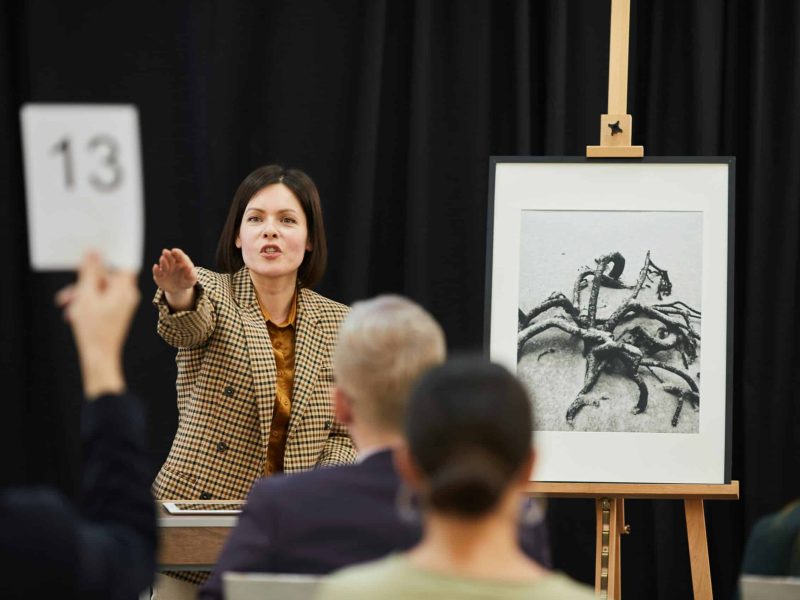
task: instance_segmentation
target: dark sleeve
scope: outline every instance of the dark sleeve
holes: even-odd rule
[[[130,395],[101,397],[85,407],[82,425],[83,451],[82,500],[80,510],[81,519],[78,542],[78,552],[80,557],[79,578],[83,598],[123,599],[134,598],[151,584],[155,568],[156,530],[155,504],[150,491],[150,476],[145,451],[146,432],[143,413],[137,399]]]
[[[51,489],[37,488],[16,489],[6,489],[0,493],[0,568],[0,598],[72,598],[77,596],[75,573],[78,569],[77,548],[77,516],[74,510],[61,494]]]
[[[4,575],[0,580],[3,598],[70,598],[114,600],[133,600],[151,583],[154,570],[156,538],[155,507],[149,490],[150,478],[144,450],[145,435],[144,420],[139,403],[131,395],[103,396],[86,405],[82,417],[82,440],[83,460],[80,504],[75,508],[57,491],[50,489],[20,489],[4,491],[0,497],[0,563],[14,576]]]
[[[282,479],[281,475],[257,481],[249,495],[235,527],[228,537],[211,575],[199,592],[198,600],[223,600],[222,574],[227,571],[248,572],[270,572],[272,564],[272,550],[275,546],[274,537],[275,532],[276,508],[270,503],[271,497],[279,492],[274,484]]]

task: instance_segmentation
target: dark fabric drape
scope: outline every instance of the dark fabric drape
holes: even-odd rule
[[[31,274],[29,270],[17,109],[24,102],[127,102],[140,107],[146,198],[146,261],[154,259],[162,247],[182,246],[200,265],[211,266],[217,238],[232,194],[241,179],[257,165],[279,162],[307,170],[321,187],[332,262],[319,291],[345,303],[381,292],[401,292],[423,303],[444,325],[452,350],[482,347],[488,164],[489,155],[581,155],[599,139],[599,115],[606,110],[609,2],[590,0],[420,0],[140,2],[9,0],[0,4],[0,247],[6,268],[0,302],[2,370],[6,383],[2,473],[4,482],[46,482],[72,492],[76,474],[79,382],[70,335],[52,303],[52,293],[71,278],[68,274]],[[741,502],[708,502],[707,513],[713,579],[717,598],[731,596],[745,535],[756,517],[800,495],[800,402],[798,398],[798,228],[800,224],[800,4],[767,0],[633,1],[629,93],[635,140],[651,155],[735,155],[737,159],[733,475],[743,485]],[[626,511],[633,532],[623,542],[623,594],[635,598],[690,598],[691,586],[681,503],[627,502]],[[146,302],[153,285],[146,268],[140,277],[145,299],[136,317],[125,359],[131,387],[148,399],[153,472],[165,457],[176,427],[174,352],[155,336],[155,310]],[[594,513],[590,501],[552,501],[549,513],[556,565],[590,582],[594,565]]]

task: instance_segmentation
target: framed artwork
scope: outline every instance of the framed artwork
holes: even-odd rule
[[[734,172],[734,158],[649,158],[635,161],[614,159],[492,157],[490,172],[485,338],[489,357],[515,371],[530,393],[534,415],[532,426],[538,456],[536,480],[565,482],[730,483]]]

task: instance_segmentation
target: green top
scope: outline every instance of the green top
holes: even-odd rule
[[[415,599],[426,600],[446,599],[451,600],[595,600],[593,588],[575,582],[561,573],[551,573],[537,580],[529,582],[516,582],[460,577],[421,569],[412,565],[405,555],[392,555],[381,560],[344,569],[327,578],[321,584],[315,600],[411,600]]]

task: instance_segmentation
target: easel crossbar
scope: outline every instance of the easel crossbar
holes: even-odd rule
[[[690,498],[716,500],[734,500],[739,498],[739,481],[734,481],[728,484],[642,484],[620,483],[583,483],[561,482],[530,482],[524,491],[526,495],[538,497],[584,498],[667,499],[684,500]]]

